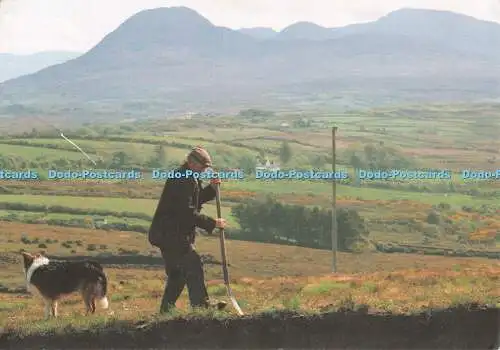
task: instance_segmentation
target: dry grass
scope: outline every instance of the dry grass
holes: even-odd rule
[[[274,309],[290,309],[316,311],[367,305],[374,310],[402,313],[410,313],[423,310],[431,307],[438,308],[466,302],[474,302],[495,304],[499,302],[498,285],[499,266],[466,264],[458,270],[417,270],[411,269],[392,273],[382,272],[367,274],[340,274],[336,276],[296,277],[276,277],[264,279],[240,278],[233,281],[233,290],[246,313],[256,313]],[[162,270],[124,269],[111,268],[107,270],[110,280],[111,310],[116,318],[130,320],[146,318],[157,313],[163,288],[164,275]],[[43,319],[43,308],[41,303],[31,296],[0,294],[0,317],[7,326],[18,326],[22,323],[34,322]],[[83,306],[78,297],[72,296],[65,299],[61,306],[61,318],[67,321],[83,314]],[[224,298],[226,293],[222,280],[208,280],[210,296],[217,298]],[[178,307],[187,311],[187,297],[185,291],[178,303]]]
[[[331,275],[331,253],[327,251],[229,240],[227,246],[234,291],[243,309],[250,313],[282,308],[313,312],[341,308],[355,308],[363,303],[373,310],[407,313],[430,308],[469,302],[488,303],[498,305],[500,296],[498,291],[500,264],[497,260],[416,255],[371,253],[338,255],[339,273]],[[459,169],[468,168],[485,169],[494,165],[489,162],[496,140],[483,138],[485,134],[472,127],[454,127],[458,118],[464,122],[476,123],[478,116],[489,118],[488,113],[480,109],[476,112],[429,107],[411,112],[386,110],[378,115],[342,116],[334,120],[340,129],[337,144],[341,160],[347,147],[381,141],[425,162],[426,167]],[[117,320],[135,320],[151,318],[158,309],[165,276],[161,266],[133,266],[129,265],[105,266],[110,280],[111,316],[106,312],[90,317],[82,317],[83,306],[76,296],[69,297],[60,305],[61,319],[50,322],[39,321],[43,318],[43,305],[32,296],[21,293],[0,293],[0,330],[13,328],[20,332],[45,332],[51,329],[85,328],[95,324],[98,328]],[[21,248],[31,251],[44,250],[49,254],[62,256],[110,254],[118,256],[124,252],[138,256],[158,256],[157,252],[150,247],[144,235],[128,232],[105,231],[0,222],[0,285],[12,289],[25,287],[18,253]],[[358,208],[372,224],[371,239],[420,242],[423,231],[414,232],[388,231],[387,222],[413,219],[424,223],[432,205],[444,202],[451,204],[454,210],[463,206],[497,205],[496,200],[452,193],[448,195],[349,187],[338,185],[338,205]],[[31,196],[4,196],[3,201],[64,205],[72,207],[153,213],[162,186],[161,182],[139,181],[122,184],[70,183],[47,181],[19,183],[3,181],[2,186],[20,191]],[[227,202],[274,192],[286,203],[330,206],[330,185],[325,183],[289,182],[236,181],[224,183],[223,201]],[[267,124],[250,124],[224,128],[220,119],[210,119],[213,134],[205,124],[202,131],[168,120],[169,127],[178,126],[179,130],[173,138],[202,137],[215,140],[248,138],[277,135],[309,144],[329,152],[331,143],[329,130],[298,129],[281,132],[269,130]],[[461,224],[464,232],[485,232],[487,222],[489,230],[498,229],[500,211],[476,220],[459,210],[448,218],[454,223]],[[225,298],[220,265],[206,265],[209,292],[214,297]],[[219,245],[217,238],[200,237],[197,244],[199,252],[220,258]],[[41,128],[39,121],[14,119],[0,125],[0,130],[18,131],[22,128]],[[105,153],[124,149],[125,143],[83,142],[83,146],[92,146]],[[62,154],[60,150],[38,149],[3,145],[31,159],[34,153]],[[220,153],[241,155],[242,147],[217,145],[213,142],[201,142]],[[259,140],[240,141],[250,146],[267,146],[275,150],[279,143]],[[293,145],[296,155],[318,154],[317,148]],[[151,153],[152,146],[131,143],[132,153]],[[187,296],[184,292],[178,304],[182,315],[188,311]],[[23,231],[30,240],[39,239],[37,244],[25,244],[20,241]],[[184,155],[185,149],[169,149],[172,157]],[[421,129],[428,129],[429,122],[433,122],[434,133],[420,133]],[[439,245],[452,238],[438,236]],[[208,205],[205,212],[214,214],[214,206]],[[317,122],[331,123],[331,115]],[[489,182],[488,189],[498,188],[499,184]],[[161,121],[150,130],[162,130]],[[182,138],[177,141],[184,143],[199,142]],[[134,136],[143,137],[151,132],[139,132]],[[473,229],[469,227],[471,222],[481,223]],[[91,194],[103,197],[99,198],[82,197]],[[62,192],[74,196],[63,198]],[[384,127],[384,136],[378,130]]]
[[[331,254],[327,251],[235,241],[227,241],[234,291],[243,309],[248,313],[256,313],[276,309],[306,310],[312,312],[366,305],[375,310],[409,313],[432,307],[443,307],[466,302],[474,302],[495,304],[499,303],[498,282],[500,274],[500,263],[488,259],[470,258],[456,258],[402,254],[339,254],[339,274],[330,274]],[[15,328],[23,332],[31,332],[53,327],[60,328],[69,324],[87,326],[91,323],[102,324],[114,319],[135,320],[152,317],[158,310],[165,277],[161,266],[133,267],[125,265],[106,267],[110,282],[111,316],[106,311],[89,318],[82,317],[83,307],[77,296],[69,296],[60,306],[61,317],[59,321],[43,322],[43,308],[40,301],[29,295],[10,293],[0,293],[0,327]],[[109,252],[116,253],[119,249],[136,250],[139,254],[146,255],[152,253],[145,236],[128,232],[115,232],[10,223],[0,223],[1,242],[0,277],[3,284],[11,289],[24,286],[18,249],[37,250],[36,246],[20,244],[21,233],[25,232],[30,238],[57,239],[61,242],[81,240],[85,244],[106,244]],[[210,295],[216,298],[226,298],[220,266],[207,264],[206,269]],[[200,237],[198,245],[199,252],[219,258],[218,239]],[[50,255],[71,255],[71,249],[63,247],[56,243],[45,249]],[[188,312],[187,295],[185,291],[178,304],[182,314]],[[98,252],[86,252],[82,246],[77,254],[94,255]]]

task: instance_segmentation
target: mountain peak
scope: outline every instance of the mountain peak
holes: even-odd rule
[[[110,33],[96,46],[88,53],[102,50],[115,51],[121,51],[125,49],[133,51],[140,51],[149,47],[156,46],[168,47],[173,45],[193,43],[200,43],[210,36],[216,27],[210,21],[194,10],[181,6],[177,7],[164,7],[149,9],[141,11],[130,17],[120,25],[117,29]]]
[[[323,27],[315,23],[310,22],[306,21],[300,21],[302,22],[297,22],[285,28],[279,32],[278,37],[285,39],[294,39],[317,40],[322,40],[330,38],[332,33],[331,29]]]
[[[162,7],[144,10],[139,12],[132,16],[126,21],[122,25],[128,22],[136,21],[162,22],[166,24],[184,26],[192,26],[196,25],[201,26],[213,26],[213,24],[206,18],[196,11],[190,8],[182,6],[178,6],[176,7]]]
[[[498,98],[500,91],[500,26],[457,14],[431,10],[403,9],[393,12],[377,21],[353,25],[333,30],[310,22],[295,23],[274,36],[270,29],[255,29],[250,31],[269,33],[273,39],[257,40],[246,34],[247,30],[238,31],[214,25],[195,11],[184,7],[171,7],[143,11],[133,16],[103,39],[96,47],[78,58],[1,84],[0,114],[3,107],[9,113],[20,106],[57,106],[62,114],[77,108],[97,111],[110,110],[144,115],[163,114],[167,111],[206,110],[220,110],[261,106],[267,108],[281,107],[285,104],[303,109],[306,104],[316,109],[321,105],[368,105],[374,103],[438,100],[442,101]]]
[[[421,35],[425,35],[429,38],[438,38],[442,39],[446,38],[450,41],[461,41],[463,49],[468,45],[474,45],[478,43],[477,41],[485,42],[493,39],[494,35],[498,41],[498,36],[499,24],[495,22],[484,21],[471,16],[459,13],[441,10],[414,8],[403,8],[389,13],[373,23],[378,25],[380,29],[397,33],[411,33]],[[464,37],[476,37],[470,42],[464,41]],[[495,45],[493,42],[489,45]]]
[[[457,19],[462,20],[466,19],[479,20],[471,16],[460,13],[449,11],[433,9],[415,8],[406,7],[390,12],[378,20],[400,20],[402,21],[411,20],[432,21],[441,19],[446,20]]]
[[[299,21],[284,28],[281,32],[288,32],[292,30],[305,30],[303,29],[310,30],[317,30],[328,29],[315,23],[307,21]]]
[[[310,27],[323,28],[323,27],[313,22],[307,21],[301,21],[294,23],[287,27],[287,28],[294,27]]]

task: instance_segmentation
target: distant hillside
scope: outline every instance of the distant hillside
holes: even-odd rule
[[[467,16],[443,11],[404,9],[392,12],[376,21],[333,29],[306,22],[300,22],[290,26],[271,38],[264,39],[262,33],[270,34],[268,29],[233,30],[215,25],[193,10],[183,7],[173,7],[142,11],[127,20],[87,53],[71,61],[1,84],[0,113],[15,115],[45,112],[87,115],[91,107],[94,116],[105,113],[135,116],[197,111],[206,112],[237,110],[247,107],[324,108],[347,108],[410,102],[461,101],[475,101],[485,99],[498,99],[500,95],[500,24],[482,21]]]
[[[19,77],[23,75],[31,74],[50,66],[62,63],[77,57],[82,53],[70,52],[48,51],[27,55],[19,55],[4,53],[0,53],[0,82]]]
[[[326,40],[334,38],[334,33],[331,28],[326,28],[310,22],[298,22],[287,27],[280,31],[276,38],[283,40],[294,40],[298,39],[313,40]]]
[[[251,36],[258,39],[269,39],[274,38],[277,34],[278,33],[271,28],[261,27],[255,27],[253,28],[243,28],[239,30],[240,32]]]
[[[478,54],[478,61],[482,55],[494,58],[497,65],[500,60],[500,24],[493,22],[481,21],[469,16],[444,11],[413,9],[402,9],[388,14],[375,22],[353,25],[341,28],[334,29],[334,38],[350,34],[370,33],[375,34],[397,34],[411,40],[415,39],[424,40],[430,43],[440,44],[446,47],[457,49],[465,55],[473,55]]]

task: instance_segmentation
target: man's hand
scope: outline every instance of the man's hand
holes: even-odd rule
[[[216,224],[216,228],[224,229],[226,225],[226,220],[221,218],[217,218],[216,220],[215,218]]]
[[[217,185],[219,185],[221,183],[221,179],[217,177],[215,178],[211,178],[210,181],[210,185],[215,189]],[[211,168],[208,168],[205,170],[213,173],[215,172],[213,168],[209,167]]]
[[[210,180],[210,184],[215,188],[216,186],[221,184],[221,179],[219,178],[213,178]]]

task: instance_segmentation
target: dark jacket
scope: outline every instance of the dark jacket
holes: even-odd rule
[[[200,213],[203,204],[214,199],[216,195],[214,188],[209,185],[203,188],[201,181],[192,176],[183,178],[169,179],[166,182],[152,221],[149,233],[150,244],[160,247],[182,238],[187,237],[190,243],[194,243],[195,229],[197,227],[201,228],[211,234],[215,227],[216,221],[212,218]],[[183,174],[188,169],[185,164],[175,171]]]

